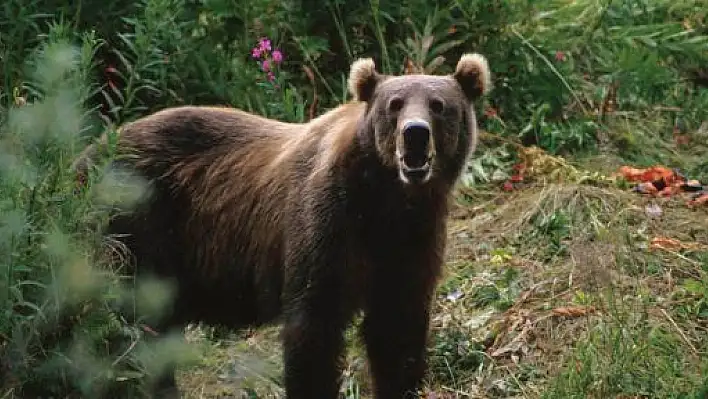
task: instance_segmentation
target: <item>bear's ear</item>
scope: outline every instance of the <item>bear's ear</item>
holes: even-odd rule
[[[375,90],[376,86],[380,82],[381,75],[376,71],[374,62],[372,58],[361,58],[363,59],[358,59],[351,65],[348,83],[348,88],[355,101],[362,101],[366,102],[370,100]]]
[[[491,88],[491,73],[489,69],[488,63],[486,58],[480,54],[476,53],[468,53],[461,56],[453,76],[460,86],[468,99],[472,101],[489,92]]]

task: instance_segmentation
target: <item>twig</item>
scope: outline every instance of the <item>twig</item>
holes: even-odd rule
[[[318,102],[317,87],[314,75],[311,69],[307,66],[303,66],[302,68],[304,72],[305,72],[313,87],[313,99],[309,109],[309,120],[314,119],[315,115],[316,107]]]
[[[699,356],[699,352],[695,347],[677,324],[669,314],[662,308],[660,308],[660,310],[673,326],[675,328],[682,338],[691,349],[696,356]]]
[[[676,251],[672,251],[667,249],[662,248],[665,252],[673,255],[683,260],[696,266],[702,267],[703,265],[701,262],[691,259],[680,253]]]
[[[134,349],[137,344],[139,340],[139,338],[137,338],[133,340],[128,348],[116,359],[114,361],[111,366],[115,366],[119,363]]]
[[[658,111],[676,112],[680,112],[684,110],[683,109],[678,107],[664,106],[655,106],[654,105],[653,110]]]
[[[504,367],[512,378],[513,378],[521,392],[524,398],[529,398],[529,395],[528,395],[526,390],[521,382],[516,375],[517,373],[512,372],[508,366],[507,366],[505,367]]]

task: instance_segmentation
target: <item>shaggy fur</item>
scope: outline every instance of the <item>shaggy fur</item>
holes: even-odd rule
[[[477,140],[476,120],[471,101],[489,91],[489,70],[484,56],[463,55],[454,74],[446,76],[415,75],[393,76],[378,74],[370,58],[353,63],[348,84],[354,99],[305,124],[284,123],[228,108],[186,106],[163,110],[122,127],[118,149],[129,156],[113,165],[126,168],[149,180],[152,194],[147,202],[130,213],[116,215],[109,226],[109,234],[119,234],[139,265],[137,270],[172,280],[178,292],[170,314],[156,327],[163,330],[195,321],[238,328],[282,321],[285,366],[284,381],[288,399],[336,398],[339,390],[344,331],[356,311],[365,311],[362,335],[367,349],[376,397],[388,399],[415,395],[426,370],[425,352],[431,302],[443,261],[448,196]],[[405,139],[404,129],[411,120],[417,123],[419,141]],[[97,149],[92,145],[75,165],[83,171]],[[428,160],[422,169],[406,165],[413,159]],[[162,388],[175,386],[171,373],[162,379]]]

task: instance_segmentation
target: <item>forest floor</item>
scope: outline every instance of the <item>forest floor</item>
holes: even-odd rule
[[[606,177],[623,165],[619,158],[597,157],[572,166],[561,158],[535,153],[535,174],[529,173],[524,182],[508,192],[496,184],[460,189],[450,223],[446,273],[438,289],[429,348],[428,398],[574,398],[702,397],[707,394],[708,308],[708,204],[689,207],[686,194],[659,198],[634,192],[631,184],[620,184]],[[265,398],[282,396],[280,350],[277,326],[215,337],[202,328],[189,329],[187,338],[204,348],[201,364],[183,371],[178,380],[187,398]],[[371,397],[363,347],[355,340],[354,325],[349,334],[349,351],[343,390],[346,398]]]

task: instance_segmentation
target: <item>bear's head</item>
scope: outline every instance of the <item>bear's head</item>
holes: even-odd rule
[[[458,176],[469,154],[474,151],[477,141],[477,129],[473,101],[488,92],[491,85],[489,68],[485,57],[476,53],[463,55],[458,62],[455,72],[450,75],[433,75],[423,74],[394,76],[382,74],[376,71],[373,60],[369,58],[356,60],[351,67],[348,84],[350,92],[356,101],[366,102],[366,114],[361,122],[358,135],[361,141],[374,147],[380,161],[387,167],[397,169],[399,178],[405,185],[421,185],[437,178],[454,179]]]

